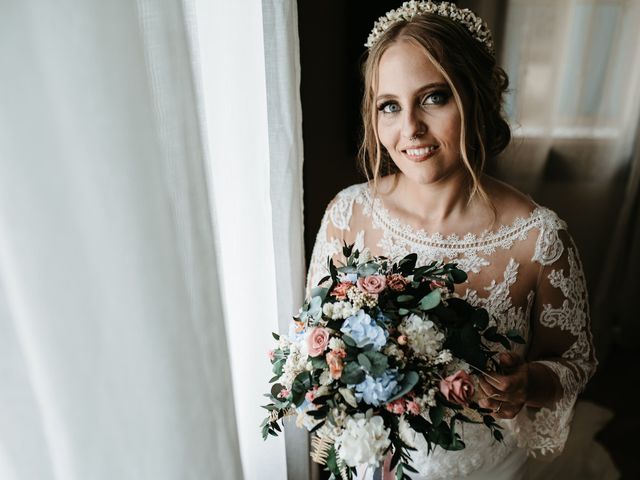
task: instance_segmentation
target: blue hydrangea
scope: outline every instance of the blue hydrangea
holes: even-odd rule
[[[368,404],[373,406],[377,406],[384,404],[398,392],[401,387],[399,383],[401,379],[396,370],[386,370],[381,376],[374,378],[368,374],[364,381],[359,384],[355,385],[355,396],[358,401],[363,401]]]
[[[373,344],[375,350],[379,350],[386,344],[388,333],[373,320],[373,319],[361,309],[356,314],[349,317],[345,320],[340,330],[353,339],[358,347],[362,347],[368,344]]]
[[[346,274],[343,274],[340,278],[341,282],[342,281],[350,282],[355,284],[357,281],[358,277],[357,273],[350,273]]]

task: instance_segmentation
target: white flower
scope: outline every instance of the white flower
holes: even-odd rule
[[[408,344],[414,351],[417,356],[425,356],[431,360],[435,360],[438,356],[445,338],[444,334],[439,331],[433,322],[418,315],[412,314],[404,319],[399,326],[398,330],[407,337]]]
[[[468,363],[463,360],[457,358],[453,358],[447,365],[445,369],[446,371],[446,375],[452,374],[460,370],[462,370],[470,374],[472,374],[471,367]]]
[[[397,361],[400,361],[404,359],[404,353],[401,348],[399,348],[396,344],[392,343],[388,343],[385,347],[383,351],[384,354],[388,356],[394,357]]]
[[[450,363],[453,359],[453,357],[450,351],[446,349],[443,349],[438,355],[435,360],[435,364],[446,364]]]
[[[335,306],[335,304],[331,303],[325,303],[323,306],[323,314],[331,318],[333,318],[333,314]]]
[[[324,370],[321,374],[319,378],[319,382],[321,386],[326,386],[330,385],[333,381],[333,379],[330,374],[330,370]]]
[[[454,21],[458,22],[466,28],[474,39],[484,45],[489,52],[493,54],[493,43],[491,33],[486,24],[483,20],[468,9],[461,9],[454,4],[449,2],[434,3],[430,0],[426,1],[418,1],[412,0],[403,3],[401,7],[387,12],[385,16],[380,17],[374,26],[367,40],[366,47],[371,48],[388,29],[396,23],[400,21],[405,21],[410,22],[415,16],[427,13],[430,13],[449,18]]]
[[[347,418],[344,425],[344,429],[340,436],[336,439],[336,445],[339,456],[348,466],[355,467],[361,464],[365,464],[378,466],[383,458],[383,453],[390,444],[389,435],[389,430],[385,428],[383,419],[378,416],[373,416],[369,418],[360,413]]]
[[[342,339],[336,337],[332,337],[329,342],[329,349],[332,350],[343,350],[347,347]]]
[[[409,424],[406,420],[403,414],[399,419],[398,428],[398,432],[401,439],[404,443],[411,447],[415,448],[415,443],[416,431],[411,428]]]
[[[351,303],[346,301],[340,301],[333,303],[326,303],[323,307],[323,314],[333,319],[343,319],[353,315],[357,311]]]
[[[291,343],[289,346],[289,354],[285,363],[283,366],[283,373],[278,382],[283,385],[286,389],[290,390],[293,382],[298,374],[307,369],[308,355],[302,352],[300,344],[296,343]]]
[[[436,402],[435,397],[438,390],[437,388],[430,388],[427,394],[420,397],[415,400],[418,405],[420,406],[423,411],[426,411],[430,407],[436,407]]]

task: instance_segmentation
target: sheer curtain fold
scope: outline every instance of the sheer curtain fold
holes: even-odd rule
[[[258,426],[268,412],[257,407],[268,403],[263,395],[269,388],[268,379],[273,376],[266,354],[274,345],[270,332],[284,331],[301,302],[304,278],[304,260],[302,242],[302,161],[296,2],[289,0],[227,2],[213,3],[207,0],[193,0],[192,42],[199,53],[197,87],[203,98],[204,136],[209,153],[212,189],[211,201],[214,207],[224,298],[236,410],[238,414],[239,443],[245,479],[280,478],[306,478],[307,467],[306,435],[287,436],[287,455],[283,437],[271,438],[266,443],[260,438]]]
[[[296,2],[288,0],[262,0],[264,50],[267,94],[270,170],[270,196],[272,204],[272,214],[275,269],[278,281],[277,298],[278,324],[280,332],[288,332],[291,316],[303,302],[303,285],[305,281],[303,228],[302,173],[302,114],[300,100],[300,70],[298,28]],[[310,478],[309,439],[308,432],[290,423],[285,427],[286,441],[287,474],[290,479]]]
[[[68,0],[63,2],[5,1],[0,23],[0,181],[0,370],[4,374],[0,395],[0,473],[2,479],[216,479],[223,468],[226,478],[242,478],[229,361],[204,162],[182,5],[178,1],[85,3]]]
[[[624,267],[632,250],[625,251],[619,240],[622,233],[630,231],[634,219],[625,215],[629,207],[628,176],[640,110],[640,35],[636,27],[640,19],[640,3],[634,0],[573,0],[565,2],[548,1],[508,0],[502,62],[510,78],[510,90],[506,108],[515,134],[513,142],[495,164],[495,173],[529,194],[537,201],[555,210],[567,221],[581,253],[594,307],[592,321],[598,355],[605,354],[611,339],[613,313],[605,301],[613,297],[618,286],[611,265],[623,266],[624,271],[634,271],[632,266]]]

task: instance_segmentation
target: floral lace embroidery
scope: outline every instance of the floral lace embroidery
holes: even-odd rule
[[[371,219],[371,226],[381,231],[382,236],[377,245],[388,258],[399,258],[411,252],[418,253],[418,262],[425,264],[434,260],[455,260],[465,270],[477,273],[490,264],[488,257],[499,249],[509,250],[517,241],[525,240],[532,229],[539,229],[532,260],[543,265],[552,265],[566,251],[558,232],[566,228],[566,224],[553,212],[543,207],[536,207],[527,218],[519,218],[511,225],[477,235],[470,233],[461,238],[455,234],[444,237],[438,233],[430,235],[392,218],[379,199],[373,199],[366,184],[358,184],[350,187],[339,193],[326,214],[317,237],[309,273],[309,280],[318,280],[326,274],[326,258],[338,254],[342,247],[341,239],[327,237],[327,226],[330,221],[340,231],[349,231],[354,203],[362,206],[363,214]],[[574,400],[593,370],[594,362],[589,356],[592,350],[591,339],[587,329],[588,315],[585,284],[580,264],[573,250],[568,248],[569,276],[565,278],[563,270],[553,271],[547,276],[551,286],[561,291],[564,296],[561,306],[545,304],[539,320],[543,326],[567,331],[576,336],[575,342],[568,347],[558,361],[541,361],[557,375],[565,393],[553,408],[523,409],[514,421],[505,421],[505,452],[511,451],[516,442],[532,454],[558,453],[562,448],[567,436]],[[529,290],[525,306],[513,306],[510,289],[517,281],[519,265],[512,257],[506,266],[502,282],[493,281],[483,289],[488,293],[487,298],[479,296],[477,290],[467,289],[463,297],[475,305],[483,305],[497,320],[500,328],[519,330],[528,340],[530,326],[529,322],[536,293]],[[459,456],[454,452],[428,455],[420,449],[412,455],[421,474],[438,475],[432,478],[454,478],[495,462],[486,458],[486,447],[474,440],[475,432],[472,427],[466,432],[470,444],[477,445],[478,449],[466,449],[464,455]],[[356,246],[361,249],[365,243],[365,230],[360,230],[355,235]],[[502,446],[498,452],[492,444],[492,456],[503,458]]]
[[[378,245],[392,258],[399,258],[411,252],[418,252],[418,261],[423,263],[434,260],[442,261],[446,258],[457,261],[462,269],[478,274],[482,268],[490,264],[484,256],[494,254],[498,248],[510,249],[515,242],[525,240],[530,230],[537,228],[552,232],[557,218],[554,213],[544,207],[536,207],[527,219],[519,217],[510,225],[503,225],[496,231],[485,231],[479,235],[468,233],[461,238],[456,233],[445,237],[439,233],[429,234],[421,229],[416,229],[391,216],[379,198],[373,198],[365,184],[357,185],[361,190],[355,198],[356,203],[363,204],[364,214],[372,218],[373,227],[383,231],[383,238]],[[542,242],[539,249],[543,249],[548,242]]]
[[[544,265],[549,265],[558,260],[563,252],[563,245],[558,233],[561,230],[566,230],[567,226],[565,222],[561,220],[555,215],[545,216],[545,218],[541,225],[541,230],[537,240],[534,254],[532,260]]]
[[[568,253],[568,260],[570,273],[568,277],[564,277],[562,269],[558,271],[554,270],[549,274],[548,278],[552,286],[560,289],[565,297],[560,308],[555,308],[550,305],[544,305],[540,319],[540,323],[544,326],[550,328],[557,328],[571,332],[575,337],[584,329],[587,323],[587,313],[586,296],[584,280],[578,273],[579,269],[573,250],[569,248]]]
[[[337,196],[330,210],[330,217],[334,226],[341,230],[350,231],[349,224],[352,214],[353,201],[358,192],[358,185],[353,185],[340,192]]]
[[[502,331],[515,330],[519,332],[523,338],[527,338],[529,334],[529,324],[528,320],[535,295],[533,291],[528,293],[526,308],[519,307],[515,307],[512,303],[510,291],[510,287],[516,283],[519,264],[511,257],[503,275],[503,282],[497,283],[493,279],[490,285],[483,288],[490,294],[486,298],[478,296],[477,291],[468,288],[462,298],[468,301],[473,305],[485,307],[493,319],[497,318],[499,323],[497,326]],[[496,345],[496,348],[503,350],[502,345]]]
[[[576,341],[562,354],[562,359],[571,360],[567,365],[561,361],[540,361],[536,362],[544,365],[556,374],[563,389],[563,393],[553,409],[542,408],[535,412],[532,419],[526,415],[520,414],[518,418],[521,431],[527,433],[519,436],[520,443],[526,443],[526,446],[534,456],[538,453],[543,455],[560,453],[569,434],[569,426],[573,413],[572,407],[576,398],[595,369],[595,361],[590,361],[589,354],[592,350],[592,344],[588,326],[588,303],[585,278],[577,254],[570,247],[567,251],[567,259],[569,266],[569,275],[565,278],[563,270],[552,270],[547,277],[551,286],[560,289],[564,297],[561,307],[555,308],[549,304],[544,304],[540,319],[541,326],[558,329],[569,332],[576,337]]]

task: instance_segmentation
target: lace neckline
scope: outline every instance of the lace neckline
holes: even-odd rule
[[[526,232],[532,228],[540,226],[544,212],[548,210],[536,204],[535,208],[526,218],[518,216],[510,225],[502,225],[496,230],[486,230],[479,234],[469,232],[460,238],[460,234],[453,233],[445,236],[437,232],[431,234],[423,229],[414,227],[396,217],[392,216],[379,197],[373,197],[366,182],[362,187],[366,202],[370,209],[375,224],[380,225],[385,230],[397,237],[403,238],[407,242],[420,244],[431,247],[455,250],[484,249],[491,246],[501,245],[523,236]]]

